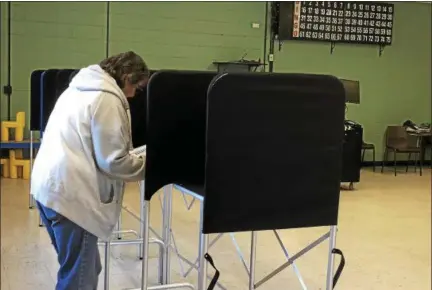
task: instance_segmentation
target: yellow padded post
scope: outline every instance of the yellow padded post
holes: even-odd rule
[[[16,115],[16,122],[17,122],[19,126],[24,127],[25,125],[25,112],[18,112]]]
[[[8,122],[5,121],[1,122],[1,140],[2,142],[6,142],[9,141],[9,126],[8,128],[7,123]]]
[[[25,112],[18,112],[16,116],[17,127],[15,129],[15,141],[23,141],[24,137],[25,118]]]
[[[16,121],[5,121],[1,122],[1,141],[5,142],[9,141],[9,130],[11,129],[15,129],[15,141],[19,141],[17,142],[23,141],[24,134],[25,120],[25,112],[18,112],[16,115]]]
[[[11,150],[9,151],[10,159],[9,157],[10,173],[10,178],[14,179],[18,179],[18,174],[19,168],[22,168],[22,178],[27,180],[30,179],[30,170],[31,172],[30,165],[30,160],[23,159],[21,158],[17,158],[17,155],[22,155],[22,153],[20,154],[19,152],[15,152],[15,150]]]
[[[17,149],[13,150],[15,151],[15,159],[20,160],[18,159],[23,159],[23,150],[21,149]],[[17,169],[18,177],[22,177],[23,176],[23,172],[24,168],[19,166],[18,167]]]
[[[23,157],[23,150],[21,149],[14,149],[15,153],[15,158],[18,159],[22,159]]]
[[[0,165],[2,165],[2,176],[6,178],[9,178],[10,175],[9,160],[5,158],[1,158],[3,159],[0,159]]]

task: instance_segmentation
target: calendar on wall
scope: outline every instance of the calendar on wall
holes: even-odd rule
[[[394,10],[394,5],[389,3],[379,2],[353,2],[331,1],[295,1],[292,11],[292,33],[289,39],[296,40],[304,40],[353,43],[387,45],[392,45]]]

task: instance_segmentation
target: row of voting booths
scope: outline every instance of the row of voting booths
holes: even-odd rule
[[[43,138],[43,133],[51,113],[58,98],[61,94],[68,86],[70,79],[78,70],[70,69],[51,69],[47,70],[36,70],[31,73],[30,80],[30,148],[30,152],[31,168],[32,166],[34,152],[40,148],[40,141]],[[33,208],[35,203],[31,195],[29,195],[29,208]],[[39,132],[40,140],[35,139],[35,133]],[[39,225],[42,225],[40,221]]]
[[[58,98],[67,87],[71,79],[79,70],[71,69],[50,69],[46,70],[36,70],[31,73],[30,80],[30,102],[31,106],[30,113],[30,159],[32,164],[34,152],[40,147],[40,142],[43,138],[43,133],[51,113]],[[29,208],[33,208],[35,205],[34,201],[31,195],[29,195]],[[39,132],[40,140],[34,138],[35,132]]]
[[[33,156],[39,147],[41,143],[40,141],[35,141],[34,134],[35,132],[39,132],[40,140],[42,140],[44,131],[51,113],[59,97],[68,87],[71,80],[79,71],[79,69],[48,69],[46,70],[36,70],[31,73],[30,80],[30,97],[31,101],[30,120],[30,149],[31,163],[33,160]],[[140,236],[137,232],[129,230],[125,231],[120,231],[121,223],[121,218],[117,226],[116,236],[119,240],[122,234],[131,233]],[[29,197],[29,208],[34,208],[35,202],[30,194]],[[43,226],[41,220],[39,220],[39,226]],[[142,123],[139,119],[137,123],[138,124]],[[134,114],[135,116],[139,116],[139,114]],[[141,128],[135,128],[138,130]]]
[[[323,267],[328,267],[324,290],[334,289],[345,263],[343,253],[335,247],[338,220],[344,127],[345,93],[342,83],[336,77],[321,75],[258,73],[227,73],[165,70],[152,73],[146,90],[131,100],[132,129],[134,146],[146,145],[146,169],[140,187],[140,231],[132,242],[114,240],[105,243],[105,255],[109,256],[111,246],[117,244],[137,244],[142,262],[142,277],[140,289],[223,289],[223,272],[217,271],[218,256],[210,251],[210,236],[243,232],[251,232],[247,289],[256,289],[289,266],[295,266],[295,261],[324,241],[328,241],[328,261],[323,261]],[[196,261],[188,263],[199,273],[196,285],[180,281],[171,284],[170,273],[172,195],[179,193],[190,196],[200,204],[199,229],[199,243]],[[297,253],[289,256],[283,265],[275,265],[275,270],[264,277],[259,277],[255,272],[257,234],[261,231],[273,231],[276,235],[279,230],[328,226],[327,232]],[[71,70],[34,71],[31,78],[32,88],[32,130],[43,131],[51,111],[57,99],[77,71]],[[158,192],[163,192],[163,226],[160,236],[150,227],[150,201]],[[156,243],[160,248],[158,286],[149,285],[148,266],[149,243]],[[105,259],[105,289],[109,289],[109,259]],[[214,275],[210,275],[208,265],[214,267]]]

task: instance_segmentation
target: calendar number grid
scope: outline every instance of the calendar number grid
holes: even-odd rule
[[[394,5],[389,3],[379,2],[354,2],[332,1],[297,1],[294,5],[294,22],[292,36],[293,39],[304,40],[333,42],[388,45],[392,44],[394,9]]]

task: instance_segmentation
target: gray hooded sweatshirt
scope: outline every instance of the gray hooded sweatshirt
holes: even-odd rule
[[[144,179],[145,160],[140,156],[129,153],[132,146],[130,115],[128,102],[124,94],[113,78],[97,65],[93,65],[83,69],[75,76],[66,90],[59,98],[49,118],[43,137],[42,143],[34,163],[31,180],[31,192],[35,199],[43,205],[54,210],[102,240],[108,240],[116,224],[120,214],[123,197],[125,181],[138,181]]]

